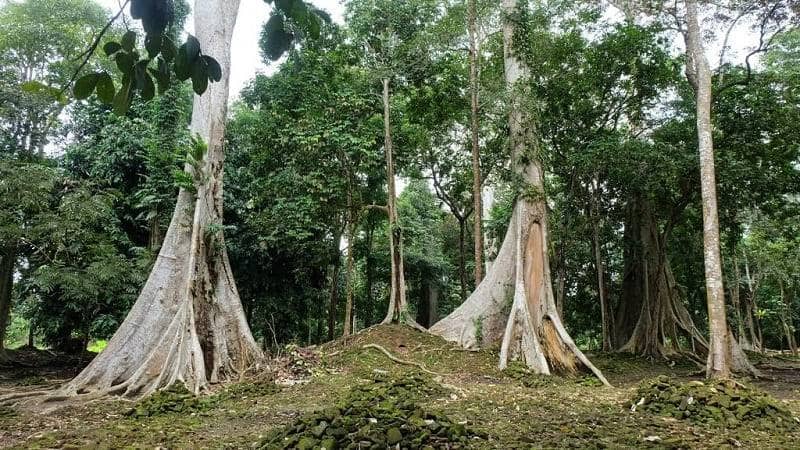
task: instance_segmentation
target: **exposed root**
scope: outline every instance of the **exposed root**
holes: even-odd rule
[[[397,357],[391,354],[388,350],[381,346],[377,344],[371,343],[372,344],[367,344],[362,347],[364,349],[368,349],[372,348],[377,350],[381,352],[388,358],[394,362],[403,365],[413,366],[428,374],[439,377],[443,375],[432,371],[428,369],[422,364],[418,362],[414,361],[404,360]]]

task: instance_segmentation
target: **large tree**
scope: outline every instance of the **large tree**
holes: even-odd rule
[[[59,389],[53,397],[75,396],[94,397],[109,394],[139,396],[176,382],[184,382],[192,392],[198,393],[212,383],[238,376],[257,364],[262,355],[249,330],[230,268],[222,232],[222,199],[223,143],[229,89],[230,49],[239,0],[196,1],[194,15],[197,38],[204,52],[215,57],[223,69],[221,80],[211,85],[203,96],[195,96],[192,114],[191,130],[197,136],[185,170],[194,183],[181,189],[170,225],[149,278],[132,309],[104,351],[74,379]]]
[[[508,120],[512,167],[517,178],[518,191],[510,224],[498,255],[486,277],[467,300],[451,314],[431,328],[432,332],[467,347],[484,346],[501,341],[500,367],[505,368],[510,358],[519,357],[537,373],[574,372],[579,365],[590,369],[606,384],[605,379],[577,347],[561,322],[555,303],[550,275],[548,244],[547,210],[544,187],[544,175],[534,122],[524,86],[529,73],[528,68],[517,55],[515,44],[519,38],[518,19],[526,11],[513,0],[503,0],[504,20],[503,30],[504,42],[505,78],[510,94],[510,108]]]

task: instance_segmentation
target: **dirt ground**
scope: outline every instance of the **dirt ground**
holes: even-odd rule
[[[295,349],[282,358],[278,375],[279,389],[264,391],[251,381],[216,388],[202,402],[189,409],[157,412],[151,415],[130,414],[138,408],[137,403],[116,399],[71,405],[50,412],[0,406],[0,448],[256,448],[269,433],[307,413],[334,405],[354,385],[369,383],[376,372],[394,374],[419,371],[417,367],[395,363],[374,348],[363,348],[367,343],[379,344],[400,359],[415,361],[441,375],[437,380],[451,389],[449,395],[427,399],[425,406],[488,436],[477,448],[509,449],[514,448],[796,448],[800,439],[800,428],[773,430],[743,424],[732,429],[721,425],[699,424],[640,411],[632,412],[630,406],[640,382],[663,374],[684,381],[703,378],[696,365],[687,361],[652,361],[621,354],[589,354],[614,387],[604,387],[589,375],[566,378],[527,376],[519,366],[503,373],[496,369],[497,354],[490,351],[473,352],[461,350],[435,337],[398,326],[374,328],[345,340],[336,341],[310,351]],[[0,368],[0,397],[12,393],[51,389],[75,374],[88,361],[84,358],[65,358],[39,351],[15,355],[32,367]],[[785,356],[753,357],[767,378],[750,383],[774,396],[796,416],[800,416],[800,360]]]

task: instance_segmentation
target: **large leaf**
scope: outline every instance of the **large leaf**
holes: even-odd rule
[[[122,49],[122,46],[117,42],[116,42],[110,41],[112,42],[107,42],[103,47],[104,53],[108,56],[110,56]]]
[[[289,48],[291,43],[292,37],[285,28],[284,20],[282,15],[274,14],[268,21],[264,27],[262,34],[263,47],[268,58],[273,61],[279,59]]]
[[[96,91],[98,96],[104,103],[111,104],[113,101],[115,93],[115,88],[112,77],[106,72],[102,72],[98,74],[98,79],[96,85]]]
[[[191,76],[193,89],[197,95],[202,95],[206,91],[208,84],[208,74],[206,65],[201,63],[201,61],[199,61],[192,66],[192,72]]]
[[[134,49],[136,44],[137,36],[136,32],[131,30],[125,33],[122,38],[120,43],[123,49],[130,52]]]
[[[219,82],[222,77],[222,70],[219,63],[213,58],[207,55],[203,55],[202,60],[207,66],[208,77],[211,81],[215,82]]]
[[[87,98],[91,95],[94,90],[99,78],[99,73],[93,73],[85,75],[77,80],[74,85],[73,89],[73,93],[76,99],[82,100]]]

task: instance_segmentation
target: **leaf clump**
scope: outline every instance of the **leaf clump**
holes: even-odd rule
[[[261,443],[261,448],[268,449],[376,449],[399,448],[438,449],[460,449],[480,447],[474,443],[487,437],[470,429],[462,423],[457,423],[445,416],[432,413],[419,406],[422,399],[442,396],[446,390],[425,376],[412,374],[401,376],[377,375],[373,383],[354,387],[339,405],[302,417],[294,423],[274,432]]]
[[[699,423],[718,425],[734,428],[744,424],[749,426],[770,429],[794,429],[798,427],[798,419],[775,399],[763,391],[730,381],[693,381],[682,383],[663,375],[642,383],[638,389],[635,397],[631,403],[631,411],[645,411],[656,414]]]

